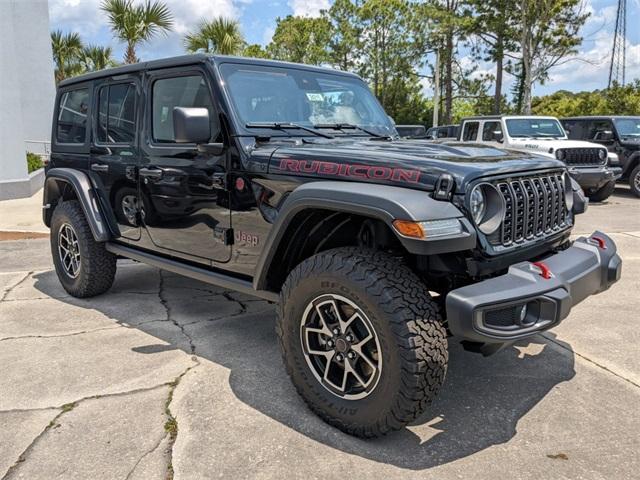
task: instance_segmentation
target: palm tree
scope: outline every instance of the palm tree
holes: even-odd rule
[[[186,35],[184,39],[187,51],[192,52],[202,51],[206,53],[214,53],[226,55],[237,55],[242,53],[245,43],[238,21],[229,19],[222,17],[217,17],[210,21],[203,20],[199,25],[196,31]]]
[[[105,47],[94,45],[89,45],[83,49],[83,63],[86,71],[95,71],[113,67],[117,65],[117,63],[112,56],[112,47]]]
[[[148,0],[135,6],[133,0],[104,0],[101,5],[101,9],[107,13],[111,29],[115,37],[127,44],[124,63],[135,63],[139,61],[136,55],[136,45],[148,41],[159,33],[165,34],[173,28],[173,17],[167,5],[161,2]]]
[[[63,34],[61,30],[56,30],[51,33],[52,48],[54,61],[56,65],[55,74],[56,83],[70,76],[76,75],[82,72],[82,66],[80,62],[83,51],[83,47],[81,39],[78,33],[72,32]]]

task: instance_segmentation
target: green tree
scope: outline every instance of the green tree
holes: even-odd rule
[[[127,44],[124,60],[125,64],[135,63],[139,61],[136,52],[136,47],[140,44],[148,41],[158,34],[165,34],[173,28],[173,17],[167,5],[159,1],[147,1],[136,5],[133,0],[104,0],[101,5],[101,9],[107,14],[111,29],[115,37]]]
[[[516,52],[519,46],[518,41],[517,20],[514,14],[513,0],[468,0],[473,12],[473,20],[470,26],[473,36],[480,40],[481,45],[474,48],[476,58],[493,62],[496,68],[492,113],[497,114],[501,113],[504,103],[504,99],[502,90],[503,82],[505,61],[508,61],[509,52]]]
[[[262,58],[266,59],[271,58],[269,54],[265,48],[258,44],[250,44],[245,47],[242,53],[242,56],[256,58]]]
[[[520,111],[526,114],[532,113],[532,88],[535,83],[544,83],[548,78],[550,70],[566,61],[569,56],[575,53],[583,40],[579,33],[589,15],[584,9],[584,3],[580,0],[519,0],[515,5],[515,13],[518,17],[518,25],[520,40],[520,62],[518,71],[520,87],[517,91],[519,97],[518,102],[521,106]]]
[[[222,17],[218,17],[209,21],[204,20],[200,23],[195,31],[187,34],[184,39],[187,51],[193,53],[199,51],[212,54],[233,55],[237,55],[241,54],[245,46],[245,41],[238,21]]]
[[[331,37],[331,27],[329,22],[325,17],[311,18],[290,15],[284,18],[277,18],[275,31],[271,42],[267,47],[268,54],[275,59],[293,62],[318,65],[328,61],[327,46]]]
[[[82,53],[82,61],[85,71],[96,71],[117,66],[117,62],[113,58],[112,47],[105,47],[94,45],[89,45],[84,47]]]
[[[65,34],[58,30],[51,32],[51,37],[53,57],[55,65],[55,81],[59,82],[64,79],[82,72],[82,68],[81,60],[83,55],[83,46],[79,33],[71,32]]]
[[[328,61],[335,67],[345,71],[354,71],[357,67],[359,58],[362,53],[362,43],[360,39],[362,32],[359,13],[359,7],[350,0],[336,0],[328,11],[322,13],[331,26],[331,32],[328,47]]]

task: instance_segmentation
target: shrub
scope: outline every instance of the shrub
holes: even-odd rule
[[[41,157],[36,154],[28,151],[26,155],[28,167],[28,173],[31,173],[35,171],[44,167],[44,164]]]

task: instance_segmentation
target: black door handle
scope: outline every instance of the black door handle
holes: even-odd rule
[[[109,165],[105,164],[97,164],[93,163],[90,167],[92,171],[104,173],[108,172],[109,168]]]
[[[139,176],[143,178],[147,178],[155,180],[157,180],[161,179],[163,175],[163,171],[161,169],[153,168],[143,168],[139,169]]]

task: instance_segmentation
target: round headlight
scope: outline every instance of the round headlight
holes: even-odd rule
[[[571,212],[573,207],[574,201],[572,184],[572,180],[570,176],[567,172],[563,172],[563,178],[565,202],[566,207],[569,212]]]
[[[600,160],[604,160],[607,156],[607,150],[601,149],[598,154],[600,159]]]
[[[564,160],[566,155],[564,150],[560,150],[560,149],[556,151],[556,157],[557,159],[562,161]]]
[[[481,223],[486,209],[486,205],[484,195],[482,191],[481,185],[477,185],[479,186],[474,187],[471,193],[469,201],[470,212],[474,221],[477,225]]]

